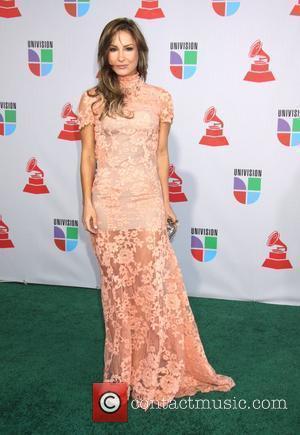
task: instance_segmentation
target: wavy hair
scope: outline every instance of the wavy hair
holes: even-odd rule
[[[99,38],[97,60],[98,58],[99,71],[97,75],[98,81],[97,85],[93,89],[94,93],[90,95],[91,89],[87,92],[90,97],[100,96],[100,98],[93,103],[92,106],[103,99],[105,103],[99,120],[106,115],[113,116],[116,114],[126,118],[132,118],[133,114],[127,115],[123,112],[124,98],[124,94],[120,87],[117,75],[111,67],[108,61],[109,48],[113,38],[116,33],[121,30],[130,32],[137,45],[138,53],[138,59],[137,70],[140,76],[146,81],[148,65],[148,47],[145,39],[137,24],[131,19],[125,17],[112,20],[106,24]]]

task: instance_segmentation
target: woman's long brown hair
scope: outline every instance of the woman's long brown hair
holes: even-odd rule
[[[99,119],[100,119],[106,115],[111,116],[117,114],[126,118],[130,118],[133,116],[124,113],[123,111],[124,95],[120,87],[117,75],[112,69],[108,61],[109,48],[113,38],[116,33],[121,30],[130,32],[137,45],[138,53],[138,59],[137,70],[140,76],[146,81],[148,65],[148,47],[144,37],[137,24],[131,19],[123,17],[115,19],[106,24],[100,36],[98,47],[98,53],[97,57],[99,66],[99,71],[97,76],[98,80],[98,84],[93,89],[93,94],[90,93],[91,89],[88,91],[88,95],[92,97],[99,95],[101,97],[93,103],[91,107],[99,101],[103,102],[104,106]]]

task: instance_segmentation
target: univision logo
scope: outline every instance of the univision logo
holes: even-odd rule
[[[66,219],[62,219],[54,218],[54,242],[58,249],[62,251],[68,251],[66,252],[73,251],[77,247],[78,241],[78,220]]]
[[[70,16],[75,17],[81,17],[85,15],[89,10],[90,6],[90,0],[64,0],[64,6],[66,11]]]
[[[197,261],[202,262],[207,262],[212,260],[216,257],[217,251],[217,241],[218,231],[217,229],[199,228],[191,228],[191,251],[192,255]]]
[[[216,13],[221,16],[230,16],[236,13],[240,6],[240,1],[230,0],[213,0],[212,3],[213,8]]]
[[[170,42],[170,69],[173,76],[179,79],[187,79],[191,77],[195,74],[197,67],[197,58],[198,42]]]
[[[293,109],[284,110],[286,109],[279,109],[278,111],[277,134],[277,136],[282,145],[290,147],[296,146],[300,145],[300,109],[291,110]]]
[[[53,41],[28,41],[28,65],[30,70],[34,75],[39,76],[45,76],[49,74],[52,70],[53,66]]]
[[[260,196],[261,190],[261,184],[262,170],[246,169],[234,169],[234,177],[233,190],[234,196],[239,203],[248,205],[257,201]]]
[[[16,103],[14,102],[0,102],[0,135],[2,136],[6,136],[10,135],[15,132],[16,128]]]

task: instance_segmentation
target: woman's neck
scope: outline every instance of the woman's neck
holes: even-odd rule
[[[139,73],[140,72],[134,72],[136,73],[126,75],[124,76],[118,75],[118,79],[121,89],[128,90],[133,90],[137,88],[141,85],[142,79]]]

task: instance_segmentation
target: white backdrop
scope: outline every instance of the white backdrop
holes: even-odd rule
[[[147,82],[167,89],[173,96],[175,115],[169,138],[169,154],[187,201],[176,201],[171,204],[181,223],[173,245],[180,263],[189,295],[299,305],[299,242],[300,236],[299,213],[300,156],[299,119],[300,62],[299,57],[300,15],[290,15],[298,0],[243,0],[239,2],[229,2],[224,17],[217,12],[224,2],[189,0],[158,1],[165,16],[151,19],[134,17],[141,4],[140,0],[87,1],[76,17],[72,16],[73,2],[26,0],[0,1],[1,61],[0,123],[1,170],[0,177],[0,280],[91,287],[99,287],[99,273],[88,235],[81,225],[81,194],[79,168],[81,146],[71,110],[75,113],[83,91],[96,84],[98,39],[105,24],[112,19],[125,16],[136,20],[146,38],[150,52]],[[261,171],[261,177],[253,181],[259,190],[252,203],[244,204],[234,196],[234,179],[236,170],[250,169]],[[189,78],[177,78],[170,67],[170,58],[189,62],[180,43],[197,44],[195,69]],[[210,121],[217,136],[217,146],[198,143],[209,127],[203,115],[213,105],[216,109],[216,115],[224,124],[221,129],[219,119]],[[191,235],[195,232],[197,246],[206,243],[200,229],[214,229],[216,245],[206,251],[205,261],[201,261],[201,249],[191,250]],[[263,43],[257,58],[248,57],[251,45],[258,40]],[[26,164],[33,156],[42,172],[26,172]],[[52,50],[40,53],[40,41],[47,41]],[[267,239],[275,230],[280,234],[273,237],[274,246],[267,246]],[[262,69],[268,70],[267,81],[258,82]],[[277,135],[278,117],[285,132],[282,137]],[[254,68],[250,81],[244,79],[254,61]],[[218,146],[222,138],[222,131],[230,145]],[[60,116],[66,103],[72,104],[65,109],[65,120]],[[155,1],[147,1],[144,6],[155,7]],[[30,178],[28,192],[22,191]],[[247,177],[239,177],[247,185]],[[54,225],[58,242],[54,241]],[[36,72],[40,65],[42,61],[41,73]],[[44,189],[50,192],[36,194]],[[268,81],[272,73],[275,80]],[[266,267],[262,264],[270,257]],[[58,137],[63,129],[63,139]]]

